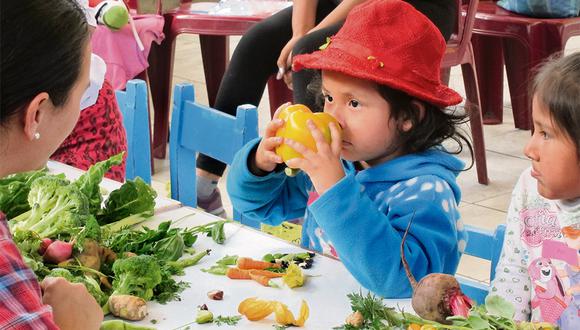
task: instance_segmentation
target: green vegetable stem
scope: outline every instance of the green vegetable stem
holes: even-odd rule
[[[184,275],[183,269],[197,264],[202,258],[210,254],[211,250],[207,249],[198,253],[192,257],[188,258],[184,258],[176,261],[168,261],[165,265],[173,274],[180,275]]]
[[[103,322],[100,327],[100,330],[156,330],[156,328],[152,327],[144,326],[131,323],[116,319],[117,320],[108,320]]]

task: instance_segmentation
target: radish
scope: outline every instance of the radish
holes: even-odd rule
[[[425,276],[418,283],[415,279],[405,258],[404,251],[404,243],[412,221],[412,218],[407,227],[402,239],[400,250],[403,265],[407,276],[413,289],[412,306],[417,315],[425,319],[445,324],[451,324],[445,319],[450,316],[459,315],[467,317],[473,301],[461,291],[460,286],[455,277],[448,274],[438,273],[432,273]]]
[[[70,258],[71,258],[73,250],[74,240],[70,242],[66,242],[58,240],[53,241],[46,249],[45,253],[43,255],[43,261],[50,263],[57,264]]]
[[[41,255],[43,255],[48,247],[48,246],[52,244],[52,240],[49,238],[43,238],[39,247],[38,252]]]

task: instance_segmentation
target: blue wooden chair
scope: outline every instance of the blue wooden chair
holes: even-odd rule
[[[196,184],[196,159],[197,153],[202,153],[230,165],[236,152],[248,142],[258,136],[258,116],[256,107],[249,105],[243,105],[239,106],[235,117],[195,102],[193,85],[188,84],[180,84],[174,87],[174,105],[171,123],[170,146],[170,161],[171,197],[180,201],[186,206],[197,207]],[[234,219],[258,229],[260,223],[244,219],[234,210]]]
[[[126,85],[126,91],[116,91],[116,96],[119,107],[123,117],[123,122],[126,132],[128,150],[126,160],[126,179],[133,179],[138,176],[142,178],[147,183],[151,184],[151,145],[148,104],[147,87],[145,82],[141,80],[130,80]]]
[[[503,243],[506,225],[502,224],[497,226],[494,232],[484,229],[469,225],[464,225],[468,235],[468,242],[464,254],[491,261],[490,281],[494,279],[496,266],[499,260]],[[483,304],[490,288],[489,285],[460,276],[457,276],[462,290],[465,294],[473,299],[479,304]]]

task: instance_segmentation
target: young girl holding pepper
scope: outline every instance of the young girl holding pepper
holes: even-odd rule
[[[533,87],[532,114],[535,132],[523,151],[532,162],[532,166],[523,172],[513,192],[507,218],[507,224],[502,253],[496,269],[496,277],[492,283],[492,293],[502,295],[516,306],[516,320],[544,321],[556,324],[563,330],[580,328],[580,322],[580,97],[580,53],[548,62],[538,74]]]
[[[354,8],[341,29],[322,49],[312,54],[296,56],[293,66],[294,70],[309,69],[321,70],[325,112],[335,117],[342,128],[330,123],[332,142],[327,144],[318,128],[310,121],[308,127],[316,142],[317,152],[289,139],[274,136],[284,122],[275,118],[266,128],[264,137],[248,144],[237,154],[229,173],[228,188],[234,207],[246,217],[272,225],[305,215],[302,241],[303,247],[331,254],[340,258],[351,273],[363,286],[384,297],[410,297],[411,289],[403,268],[399,251],[402,235],[411,220],[412,224],[405,246],[405,254],[415,276],[419,278],[431,272],[455,273],[466,238],[457,208],[460,198],[460,191],[455,178],[465,165],[440,145],[448,137],[456,141],[460,150],[464,141],[471,150],[469,142],[456,131],[456,125],[465,118],[451,114],[442,108],[461,102],[461,96],[440,83],[439,67],[447,45],[437,28],[422,14],[404,1],[372,0]],[[287,177],[281,169],[282,158],[275,153],[275,147],[285,143],[305,157],[287,160],[286,166],[302,170],[296,177]]]

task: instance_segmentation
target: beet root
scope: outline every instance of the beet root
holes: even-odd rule
[[[471,300],[463,294],[457,281],[453,276],[446,274],[434,273],[428,275],[421,279],[413,291],[412,304],[413,308],[418,315],[423,318],[441,323],[449,323],[445,318],[455,315],[461,315],[466,317],[472,304]]]
[[[467,317],[470,309],[473,304],[472,300],[461,291],[460,286],[455,277],[448,274],[434,273],[425,276],[418,283],[415,279],[405,258],[404,251],[404,243],[413,219],[411,219],[403,236],[400,249],[401,258],[404,269],[413,289],[412,306],[417,315],[424,319],[438,322],[444,324],[451,323],[445,319],[450,316],[459,315]]]

